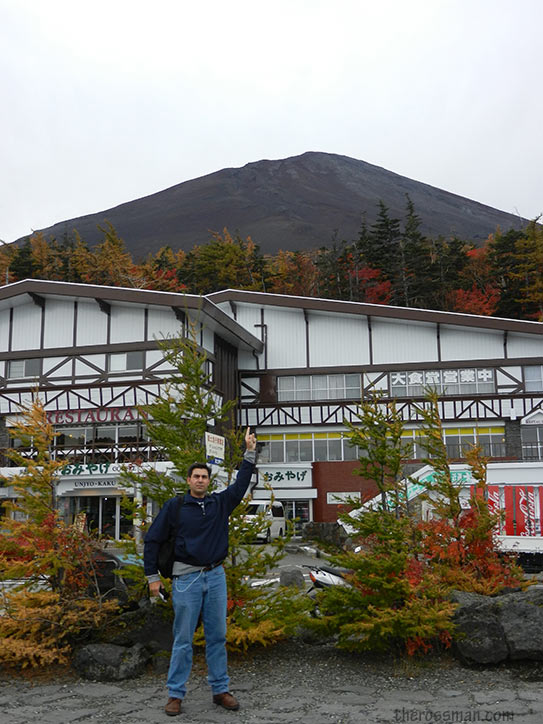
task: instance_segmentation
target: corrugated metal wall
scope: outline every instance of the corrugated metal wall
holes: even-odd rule
[[[499,331],[494,332],[475,328],[471,329],[450,326],[442,326],[440,335],[441,343],[441,355],[443,361],[454,360],[486,359],[503,358],[504,354],[503,341],[503,332]]]
[[[260,306],[243,304],[236,304],[236,321],[251,333],[258,338],[261,339],[261,328],[256,326],[261,323],[261,310]],[[230,305],[229,305],[222,310],[231,316],[232,316]]]
[[[42,311],[40,307],[33,303],[13,307],[12,350],[20,350],[31,349],[40,347],[41,327]]]
[[[268,368],[287,368],[306,367],[306,324],[302,310],[269,308],[265,308],[264,321],[267,326],[267,360]]]
[[[74,303],[71,301],[67,301],[51,299],[46,299],[45,312],[44,343],[44,348],[61,347],[71,347],[73,343]]]
[[[309,353],[311,366],[326,366],[357,365],[369,363],[369,335],[366,317],[352,315],[347,317],[336,315],[309,313]]]
[[[144,307],[134,305],[130,307],[118,305],[111,305],[111,343],[128,342],[140,341],[144,339]]]
[[[372,318],[372,329],[373,363],[378,364],[410,362],[426,362],[437,361],[438,356],[436,324],[418,324],[397,321],[391,322],[379,319]]]
[[[10,309],[4,309],[0,311],[0,351],[4,352],[8,350],[9,334],[10,313]]]
[[[173,312],[170,308],[156,307],[150,307],[148,311],[148,339],[151,340],[155,339],[160,340],[165,336],[180,336],[182,329],[181,322],[175,316]]]
[[[507,345],[508,357],[512,358],[519,357],[527,357],[535,355],[543,356],[543,337],[539,336],[535,337],[528,336],[530,335],[519,334],[508,332]]]
[[[84,345],[101,344],[105,344],[107,340],[107,330],[108,316],[99,309],[98,305],[94,302],[89,303],[81,300],[78,302],[77,329],[76,344],[79,346]]]

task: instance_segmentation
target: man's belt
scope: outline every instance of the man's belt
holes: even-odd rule
[[[217,567],[221,565],[222,565],[223,561],[221,559],[221,561],[211,564],[202,568],[202,571],[208,571],[212,570]]]

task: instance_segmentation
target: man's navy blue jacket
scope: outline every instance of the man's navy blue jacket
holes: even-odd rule
[[[175,560],[195,566],[208,566],[224,560],[228,552],[228,520],[231,513],[242,500],[249,485],[255,465],[244,458],[234,483],[219,493],[212,493],[201,499],[195,498],[187,492],[180,510],[176,498],[172,498],[164,504],[145,536],[144,555],[144,570],[146,577],[157,574],[157,560],[160,544],[168,538],[171,526],[178,530],[175,548]]]

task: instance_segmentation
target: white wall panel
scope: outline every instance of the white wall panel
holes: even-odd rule
[[[42,312],[41,308],[33,303],[17,306],[13,308],[13,329],[12,346],[13,350],[35,349],[40,347],[41,323]]]
[[[372,384],[373,389],[378,390],[388,390],[388,376],[386,375],[383,376],[381,372],[377,372],[373,373],[364,373],[363,381],[365,386]]]
[[[84,345],[101,344],[105,344],[107,340],[107,315],[101,311],[97,303],[93,302],[89,303],[87,302],[79,301],[78,304],[76,344],[79,346]]]
[[[75,373],[78,376],[87,376],[97,375],[100,373],[93,367],[80,360],[76,360]],[[85,358],[93,365],[97,366],[101,370],[105,370],[106,364],[106,354],[98,354],[96,355],[85,355]]]
[[[148,340],[156,339],[161,340],[165,337],[171,336],[175,337],[180,336],[182,328],[181,323],[170,308],[158,307],[150,307],[148,311]]]
[[[438,361],[437,348],[437,337],[436,326],[432,324],[415,323],[406,321],[396,321],[390,322],[382,319],[372,318],[373,363],[376,364]]]
[[[148,367],[159,362],[164,362],[164,356],[161,350],[152,350],[147,350],[146,355],[146,366]]]
[[[215,305],[222,311],[230,317],[234,319],[234,315],[233,310],[231,304],[228,302],[224,301],[219,303],[214,302]]]
[[[498,369],[496,372],[496,381],[498,386],[515,386],[517,380],[520,381],[522,380],[522,368],[519,366],[510,367],[512,366],[503,367],[505,372],[509,373],[509,375],[503,373]]]
[[[302,310],[281,309],[275,308],[265,308],[264,321],[267,326],[267,348],[268,368],[306,367],[306,326]]]
[[[249,370],[253,370],[257,369],[256,361],[254,356],[251,352],[243,350],[238,350],[238,363],[239,369]],[[264,356],[260,356],[261,364]]]
[[[508,332],[507,345],[508,357],[512,358],[538,356],[543,356],[543,336],[539,335],[527,335]]]
[[[45,309],[44,348],[63,347],[71,347],[73,344],[73,332],[74,306],[73,302],[69,302],[53,299],[47,299]]]
[[[111,343],[143,341],[144,337],[144,308],[141,306],[129,306],[111,305]]]
[[[260,306],[243,304],[236,303],[236,321],[252,334],[258,339],[262,339],[262,328],[254,325],[261,324],[261,310]],[[255,357],[250,351],[238,350],[238,363],[239,369],[257,369]],[[264,367],[264,354],[258,354],[260,367]],[[228,308],[222,308],[228,315],[233,317],[230,305],[227,305]]]
[[[10,309],[4,309],[0,311],[0,351],[8,351],[9,334]]]
[[[254,326],[261,323],[261,310],[259,306],[242,304],[236,304],[236,321],[252,334],[259,339],[261,339],[261,328]]]
[[[46,374],[60,363],[64,363],[60,367],[51,374],[50,377],[62,377],[71,376],[72,372],[72,359],[67,359],[64,357],[53,357],[47,358],[47,357],[43,359],[43,373]]]
[[[204,326],[203,331],[203,346],[205,350],[211,353],[214,353],[214,334],[211,330]]]
[[[326,366],[335,367],[345,365],[354,365],[367,364],[369,360],[369,335],[366,317],[351,315],[347,316],[320,314],[309,312],[308,317],[309,322],[310,366],[315,367]]]
[[[441,343],[441,353],[443,361],[454,360],[487,359],[503,359],[504,354],[503,343],[503,332],[476,328],[471,329],[449,326],[442,326],[440,335]]]

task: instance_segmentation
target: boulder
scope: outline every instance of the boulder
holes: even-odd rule
[[[503,627],[498,617],[483,609],[479,610],[464,611],[460,609],[455,616],[456,631],[455,640],[455,651],[459,658],[467,663],[488,664],[495,664],[506,660],[509,654]]]
[[[117,617],[114,625],[109,628],[107,642],[126,647],[139,643],[144,645],[153,652],[164,650],[171,650],[173,639],[172,627],[173,619],[173,612],[170,605],[166,605],[161,603],[151,604],[147,598],[140,602],[140,606],[135,610],[126,611]]]
[[[305,582],[302,571],[298,568],[285,568],[281,570],[280,575],[280,585],[283,586],[290,587],[294,586],[303,589],[305,586]]]
[[[138,643],[129,648],[107,643],[97,643],[84,646],[77,650],[74,656],[73,665],[76,670],[83,678],[100,681],[117,681],[132,678],[143,673],[150,656],[144,645]]]
[[[304,540],[321,542],[327,545],[331,545],[340,549],[352,549],[352,542],[342,525],[340,525],[336,522],[310,522],[303,525],[302,538]]]
[[[455,650],[460,658],[468,663],[493,664],[508,660],[543,660],[543,588],[531,587],[524,591],[517,591],[492,597],[462,592],[453,592],[452,599],[458,606],[453,619],[456,625]]]
[[[501,603],[501,620],[511,660],[543,660],[543,608],[536,604],[519,598],[515,600],[509,600]]]

